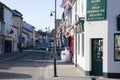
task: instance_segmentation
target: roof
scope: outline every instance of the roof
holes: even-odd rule
[[[2,5],[11,11],[12,11],[9,7],[4,4],[5,3],[0,2],[1,6]]]
[[[23,17],[21,16],[23,16],[20,12],[16,10],[12,10],[13,14],[13,16]]]

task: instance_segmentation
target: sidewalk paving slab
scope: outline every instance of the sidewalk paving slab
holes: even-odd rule
[[[60,61],[60,59],[58,63],[57,61],[57,76],[59,77],[54,77],[54,68],[53,64],[49,64],[46,68],[44,74],[44,80],[91,80],[91,77],[83,77],[73,64],[68,62],[67,63],[63,62]]]
[[[79,70],[79,69],[75,67],[73,63],[69,62],[62,62],[61,60],[57,60],[57,66],[56,64],[57,68],[57,76],[59,77],[54,77],[54,67],[53,63],[51,64],[47,63],[49,64],[46,68],[44,72],[44,78],[43,76],[44,80],[120,80],[120,79],[106,78],[104,78],[100,76],[83,76]]]
[[[50,65],[48,60],[48,65],[45,70],[44,75],[44,80],[120,80],[120,79],[106,78],[105,78],[101,76],[83,76],[78,68],[76,67],[75,66],[73,63],[69,62],[62,62],[59,55],[58,57],[57,55],[58,60],[57,61],[57,66],[56,64],[57,68],[57,76],[59,77],[54,77],[54,63],[53,65],[54,61],[53,60],[52,65],[51,63]],[[48,55],[51,56],[51,54]],[[41,78],[40,80],[42,80]]]

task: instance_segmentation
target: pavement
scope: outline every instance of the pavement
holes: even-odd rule
[[[57,77],[54,77],[54,69],[53,64],[50,65],[49,63],[49,66],[47,66],[44,72],[44,80],[120,80],[120,79],[117,79],[105,78],[98,76],[83,76],[78,68],[74,66],[74,64],[70,62],[63,62],[59,60],[57,60]],[[40,80],[42,80],[41,78]]]
[[[97,76],[83,76],[78,68],[74,66],[74,64],[70,62],[64,62],[60,60],[57,60],[56,69],[57,74],[56,72],[57,77],[54,77],[54,67],[53,60],[49,60],[49,59],[46,61],[46,65],[49,65],[45,67],[44,72],[43,71],[44,77],[43,75],[42,79],[40,78],[39,80],[120,80],[120,79],[117,79],[105,78]],[[0,55],[0,62],[1,62],[15,58],[19,57],[20,56],[25,55],[25,52],[21,54],[22,53],[17,52],[13,52],[15,53],[10,54],[9,53],[4,55]],[[9,58],[8,56],[9,55]]]
[[[114,79],[108,78],[104,78],[100,76],[85,76],[81,74],[80,70],[76,67],[75,66],[72,62],[65,62],[60,59],[59,60],[59,56],[58,59],[56,63],[58,63],[56,65],[57,69],[56,67],[57,71],[56,69],[57,74],[56,72],[57,77],[54,77],[54,63],[53,65],[54,61],[53,60],[51,64],[50,62],[52,61],[50,61],[51,59],[47,61],[48,63],[47,62],[48,65],[45,70],[44,73],[44,80],[120,80],[120,79]],[[40,80],[42,80],[41,78]]]

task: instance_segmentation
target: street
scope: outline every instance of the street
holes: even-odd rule
[[[45,80],[43,79],[44,77],[43,78],[44,73],[43,75],[45,69],[47,65],[47,61],[49,57],[49,54],[52,54],[50,53],[48,53],[44,51],[45,52],[38,50],[29,50],[24,52],[25,54],[19,57],[12,59],[8,61],[1,62],[0,65],[0,80],[9,80],[7,79],[12,80]]]
[[[54,55],[52,51],[42,51],[39,49],[33,49],[29,50],[24,50],[23,53],[11,53],[13,54],[8,53],[2,56],[0,56],[0,80],[92,80],[92,78],[96,78],[96,80],[118,80],[116,79],[109,79],[98,76],[85,76],[81,75],[81,74],[77,68],[72,64],[74,63],[68,62],[63,62],[60,60],[60,56],[58,54],[57,59],[57,76],[59,77],[54,77],[54,72],[53,63],[54,63],[53,59],[54,59],[53,55]]]

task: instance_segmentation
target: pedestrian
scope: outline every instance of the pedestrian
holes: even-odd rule
[[[22,53],[22,46],[20,42],[19,44],[18,42],[17,47],[20,53]]]

